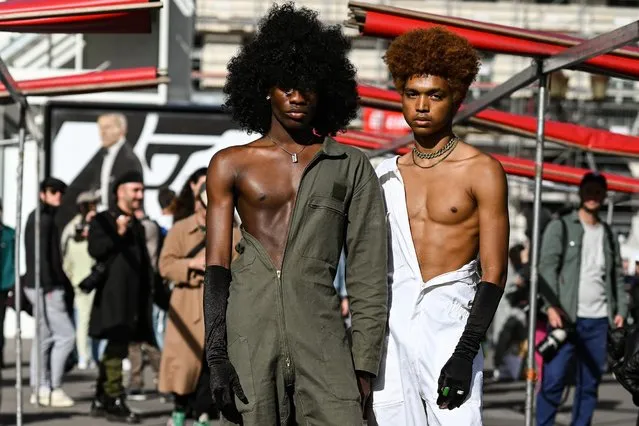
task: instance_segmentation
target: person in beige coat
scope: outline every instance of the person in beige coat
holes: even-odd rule
[[[208,426],[208,416],[213,409],[209,385],[208,368],[204,362],[204,349],[203,287],[205,264],[205,220],[206,208],[203,204],[205,200],[197,199],[195,213],[175,223],[167,235],[159,259],[159,270],[162,277],[174,283],[171,297],[160,368],[159,392],[164,393],[173,393],[175,397],[175,408],[172,414],[172,426],[184,426],[187,408],[193,408],[196,420],[195,426]],[[236,229],[234,235],[240,236]]]

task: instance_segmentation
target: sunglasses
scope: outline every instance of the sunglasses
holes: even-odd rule
[[[59,193],[62,194],[65,192],[58,189],[52,188],[47,188],[47,193],[48,191],[51,195],[55,195]]]

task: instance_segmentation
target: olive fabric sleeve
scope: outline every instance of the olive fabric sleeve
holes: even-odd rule
[[[355,369],[377,376],[387,320],[388,299],[387,230],[385,209],[381,187],[371,165],[367,164],[366,173],[360,185],[355,188],[348,210],[348,220],[345,249],[346,259],[346,289],[349,299],[352,317],[352,351]]]

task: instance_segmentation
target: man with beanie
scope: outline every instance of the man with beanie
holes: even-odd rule
[[[576,355],[576,375],[577,379],[571,424],[578,426],[590,424],[597,401],[597,391],[606,361],[606,343],[608,328],[623,327],[627,309],[627,299],[625,295],[619,248],[614,235],[608,225],[599,219],[598,214],[606,196],[607,184],[605,177],[598,173],[587,173],[580,183],[579,195],[581,201],[579,209],[552,221],[545,230],[540,250],[539,270],[540,292],[546,303],[549,328],[563,328],[571,331],[567,341],[558,351],[554,358],[544,364],[541,389],[537,397],[537,422],[539,426],[552,425],[563,394],[566,374],[570,369],[572,358]]]
[[[151,320],[152,305],[151,298],[151,265],[146,245],[144,228],[133,213],[142,205],[144,187],[142,175],[134,171],[122,175],[113,185],[116,203],[112,208],[96,215],[90,226],[88,241],[89,254],[95,258],[98,265],[106,271],[103,278],[94,280],[96,294],[90,320],[89,333],[93,338],[106,339],[108,343],[99,366],[99,375],[96,388],[96,396],[91,407],[91,416],[106,416],[108,420],[135,423],[139,423],[139,417],[127,407],[122,380],[122,360],[127,357],[129,343],[147,341],[154,344]]]
[[[70,297],[72,293],[71,285],[63,270],[60,242],[61,234],[54,220],[57,209],[60,205],[66,186],[64,182],[50,176],[40,184],[40,207],[41,211],[40,230],[40,292],[36,295],[35,284],[35,211],[31,212],[27,220],[25,230],[26,270],[25,279],[26,283],[25,294],[31,304],[35,306],[36,297],[40,297],[41,314],[39,318],[39,345],[32,347],[31,358],[30,383],[34,389],[29,402],[54,407],[70,407],[75,403],[61,388],[66,362],[74,348],[75,338],[74,328],[70,315]],[[35,367],[37,355],[40,357],[40,372],[39,389],[35,389],[36,385]]]

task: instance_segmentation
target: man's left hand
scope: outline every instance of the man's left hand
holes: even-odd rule
[[[440,409],[447,409],[451,410],[460,406],[465,401],[469,394],[471,383],[473,362],[459,356],[453,355],[443,367],[438,382],[438,395],[437,404]]]
[[[364,410],[371,392],[371,382],[372,378],[370,374],[366,372],[362,371],[356,371],[356,375],[358,380],[358,386],[360,393],[362,410]]]
[[[624,318],[620,315],[616,315],[614,319],[614,323],[617,328],[619,328],[623,327],[624,323]]]
[[[341,302],[340,308],[342,317],[346,319],[349,315],[350,311],[349,301],[347,297],[344,297]]]

